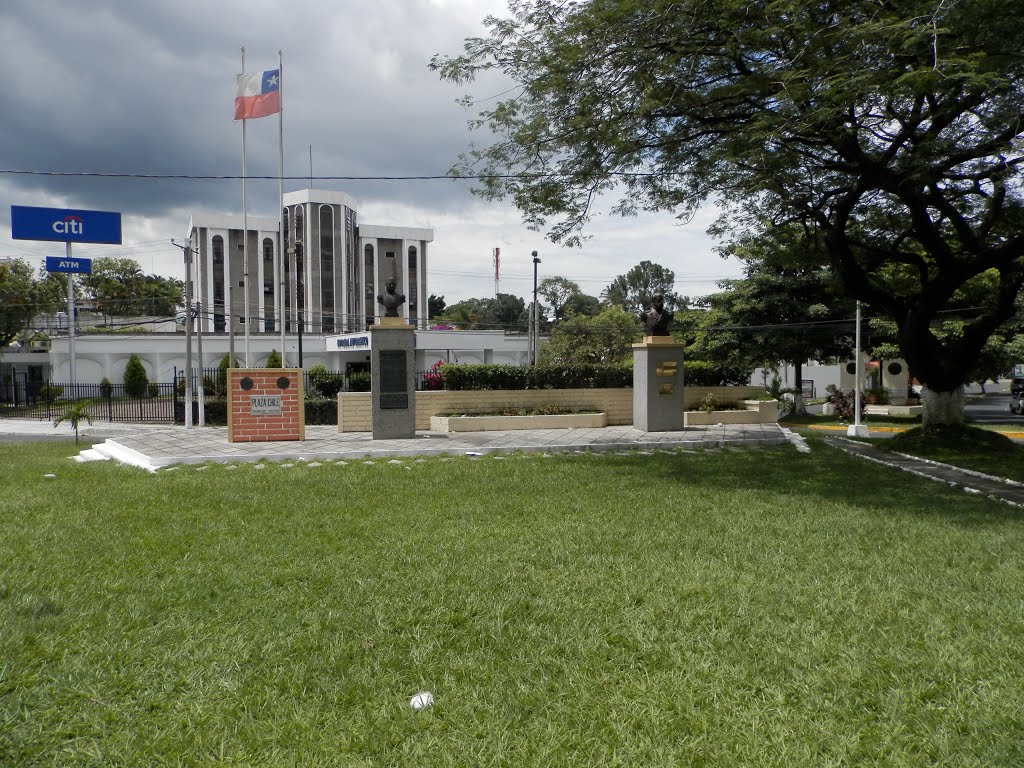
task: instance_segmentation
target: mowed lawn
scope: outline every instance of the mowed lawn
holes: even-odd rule
[[[816,766],[1024,766],[1024,513],[1015,508],[850,458],[814,440],[809,456],[784,448],[653,454],[489,457],[388,461],[185,466],[152,474],[107,462],[76,464],[71,443],[0,446],[0,766]],[[408,702],[419,691],[432,691],[436,704],[417,713]]]

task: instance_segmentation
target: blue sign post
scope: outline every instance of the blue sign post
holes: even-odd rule
[[[70,259],[66,257],[52,256],[46,256],[45,268],[49,272],[91,274],[92,268],[92,259],[84,258],[78,258]]]
[[[17,206],[11,205],[12,239],[19,239],[70,242],[113,244],[122,244],[121,214],[114,212]]]
[[[12,239],[20,239],[64,242],[66,247],[66,258],[47,257],[47,270],[53,272],[66,272],[68,276],[69,355],[70,384],[76,385],[74,282],[73,273],[91,273],[91,259],[72,259],[71,246],[73,242],[85,243],[122,244],[121,214],[116,212],[47,208],[11,205]]]

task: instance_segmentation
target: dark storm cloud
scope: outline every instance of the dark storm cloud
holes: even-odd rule
[[[246,71],[276,67],[278,49],[284,52],[286,175],[306,175],[311,147],[316,176],[386,176],[443,174],[467,145],[466,114],[452,102],[458,93],[426,69],[431,54],[457,50],[464,36],[475,32],[486,8],[465,19],[466,2],[449,7],[424,0],[382,3],[356,2],[119,2],[83,3],[78,0],[15,0],[0,10],[0,66],[10,75],[0,81],[4,118],[0,125],[0,168],[40,171],[145,174],[237,175],[241,172],[240,125],[231,120],[234,77],[241,67],[239,44],[247,45]],[[3,185],[13,197],[58,196],[72,206],[114,209],[153,217],[179,206],[232,210],[238,206],[238,182],[56,177],[5,175]],[[466,198],[465,186],[450,182],[376,183],[337,181],[316,184],[361,194],[388,195],[409,204]],[[247,123],[247,174],[277,174],[277,117]],[[277,184],[253,182],[254,205],[273,205]],[[286,182],[286,190],[308,186],[300,180]]]

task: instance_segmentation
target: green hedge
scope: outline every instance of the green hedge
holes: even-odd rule
[[[606,388],[632,387],[632,365],[528,366],[446,364],[440,367],[445,390],[515,390],[538,389]]]
[[[306,425],[321,425],[336,426],[338,422],[337,411],[337,400],[313,399],[306,399],[304,405]],[[227,421],[226,399],[206,399],[204,408],[205,424],[212,426],[227,426]],[[176,421],[184,424],[184,401],[177,401]],[[198,414],[198,404],[194,404],[193,414],[197,424]]]
[[[440,367],[445,390],[500,390],[598,388],[633,387],[633,369],[630,363],[618,365],[536,366],[446,364]],[[744,386],[749,384],[752,369],[721,365],[699,360],[684,362],[684,383],[693,386]]]
[[[701,360],[690,360],[684,362],[684,385],[691,386],[746,386],[750,384],[750,379],[753,369],[734,366],[725,366]]]

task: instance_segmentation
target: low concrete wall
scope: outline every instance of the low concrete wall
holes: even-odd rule
[[[414,398],[416,411],[415,428],[419,431],[431,430],[431,417],[441,414],[460,413],[485,413],[507,408],[531,408],[551,404],[568,410],[585,409],[607,413],[608,426],[629,425],[633,423],[633,392],[631,388],[588,389],[499,390],[463,391],[417,391]],[[372,430],[371,393],[338,393],[338,427],[340,432],[368,432]],[[721,402],[739,402],[764,393],[761,387],[686,387],[684,393],[684,408],[693,408],[709,393],[714,393]]]
[[[779,413],[778,402],[773,400],[763,401],[749,400],[740,402],[743,410],[710,411],[688,411],[684,413],[684,426],[698,426],[720,424],[738,424],[771,423],[777,422]]]
[[[480,416],[435,416],[431,418],[431,431],[452,432],[496,431],[536,429],[600,428],[607,426],[607,414],[597,413],[595,414],[543,414],[523,416],[504,416],[500,415]]]

